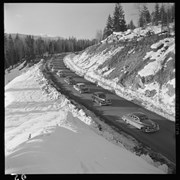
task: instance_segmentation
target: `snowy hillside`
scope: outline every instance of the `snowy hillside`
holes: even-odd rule
[[[90,128],[93,123],[91,117],[86,116],[82,109],[78,109],[64,96],[56,91],[56,89],[51,86],[48,80],[43,77],[41,70],[42,60],[40,63],[30,68],[30,70],[16,78],[5,86],[5,174],[15,173],[22,174],[71,173],[162,173],[166,172],[166,165],[162,165],[157,168],[146,162],[143,158],[139,157],[123,148],[113,144],[97,134]]]
[[[171,28],[170,36],[167,37],[166,33],[161,31],[161,26],[149,26],[145,29],[141,28],[137,28],[133,30],[128,30],[125,32],[115,32],[100,43],[90,47],[77,55],[71,54],[65,57],[64,61],[67,66],[78,74],[83,76],[90,81],[97,82],[100,86],[113,91],[118,95],[132,101],[137,102],[148,109],[153,111],[175,122],[175,42],[174,33]],[[171,24],[172,28],[173,24]]]

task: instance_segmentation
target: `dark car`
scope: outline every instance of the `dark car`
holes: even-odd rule
[[[74,79],[70,76],[66,77],[64,80],[67,84],[72,85],[76,84],[75,83]]]
[[[98,104],[102,106],[103,105],[110,105],[111,104],[111,100],[107,98],[105,94],[102,92],[96,92],[92,94],[92,101],[97,103]]]
[[[143,113],[139,112],[133,112],[135,113],[130,113],[123,116],[122,119],[123,120],[128,124],[130,124],[138,129],[142,130],[142,131],[147,133],[150,132],[155,132],[159,130],[159,125],[153,121],[148,118],[148,116]]]

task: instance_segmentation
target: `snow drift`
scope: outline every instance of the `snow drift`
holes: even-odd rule
[[[164,173],[164,167],[160,165],[159,169],[149,164],[143,159],[130,152],[111,143],[91,130],[90,127],[93,121],[90,117],[86,116],[85,112],[81,109],[77,109],[74,105],[54,88],[50,85],[48,80],[44,78],[41,72],[42,61],[28,71],[15,79],[5,86],[5,173],[32,174],[61,173]]]

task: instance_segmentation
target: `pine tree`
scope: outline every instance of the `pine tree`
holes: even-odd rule
[[[52,40],[49,44],[49,48],[48,49],[50,54],[54,54],[54,42]]]
[[[148,9],[144,4],[143,9],[143,13],[144,21],[145,25],[146,25],[151,22],[151,19],[150,14]]]
[[[141,11],[140,16],[138,21],[139,27],[143,27],[145,23],[144,24],[144,20],[143,13]]]
[[[124,16],[124,12],[121,5],[118,3],[117,3],[115,7],[115,10],[113,16],[113,31],[119,32],[120,31],[124,32],[125,31],[127,30],[126,24]]]
[[[155,14],[154,10],[151,14],[151,19],[152,25],[155,25],[156,21],[155,18]]]
[[[132,20],[131,20],[129,24],[128,23],[128,28],[132,30],[136,28]]]
[[[8,44],[7,34],[4,34],[4,50],[5,64],[5,69],[9,67],[10,65],[9,53],[8,55],[9,51],[8,47],[9,49]]]
[[[20,39],[18,34],[17,33],[14,41],[14,45],[16,53],[16,58],[19,63],[19,59],[20,61],[24,55],[23,48],[23,43],[21,39]]]
[[[172,6],[167,8],[167,19],[169,23],[172,23],[175,17],[175,10],[174,3]]]
[[[147,7],[144,5],[142,11],[140,13],[139,22],[139,26],[142,27],[146,26],[147,24],[151,22],[151,16]]]
[[[175,4],[173,4],[171,8],[171,12],[172,16],[171,22],[174,22],[175,18]]]
[[[158,21],[160,21],[160,13],[159,4],[157,2],[155,6],[154,19],[155,25],[158,25]]]
[[[160,16],[162,25],[167,25],[167,14],[165,10],[164,5],[162,5],[160,9]]]
[[[103,39],[104,39],[113,33],[113,21],[110,15],[109,14],[106,26],[104,29],[103,34]]]
[[[12,64],[12,67],[15,63],[15,58],[16,54],[15,56],[14,42],[11,35],[9,35],[8,44],[8,58],[11,66]]]
[[[29,35],[28,35],[25,40],[26,46],[26,52],[27,62],[30,62],[31,59],[32,61],[35,57],[34,45],[34,41],[33,36]]]

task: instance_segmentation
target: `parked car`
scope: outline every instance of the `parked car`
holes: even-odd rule
[[[61,77],[65,77],[65,72],[64,74],[63,70],[58,70],[57,74],[56,72],[57,76]]]
[[[130,124],[144,132],[148,133],[151,132],[155,132],[159,130],[160,129],[158,124],[148,118],[148,116],[143,113],[139,112],[133,112],[135,113],[130,113],[123,116],[122,119],[123,120],[128,124]]]
[[[89,92],[89,88],[84,84],[86,83],[78,83],[73,86],[77,91],[79,91],[81,93],[85,93]]]
[[[97,103],[98,104],[102,106],[103,105],[110,105],[111,104],[111,100],[107,98],[105,94],[102,92],[96,92],[92,94],[92,101]]]
[[[67,84],[72,85],[76,84],[75,83],[74,79],[70,76],[67,76],[64,80]]]

